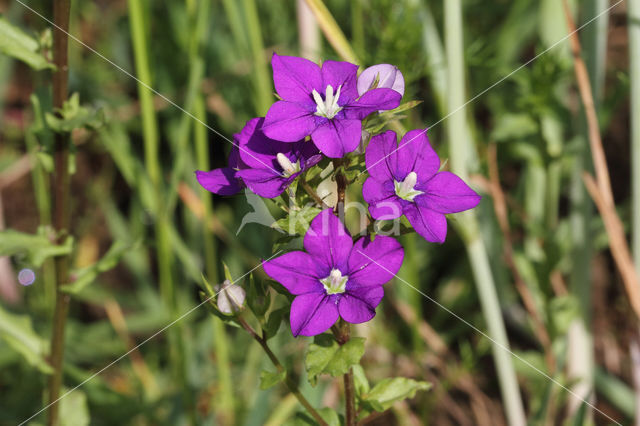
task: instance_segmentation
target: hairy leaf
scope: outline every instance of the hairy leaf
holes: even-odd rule
[[[317,382],[317,376],[321,374],[328,374],[335,377],[346,374],[351,366],[358,364],[364,353],[364,347],[365,339],[357,337],[353,338],[343,345],[341,347],[330,334],[320,334],[314,339],[314,343],[310,345],[305,360],[305,365],[310,383],[315,386]]]

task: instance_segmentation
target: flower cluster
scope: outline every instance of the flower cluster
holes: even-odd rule
[[[289,198],[299,199],[292,184],[307,175],[312,168],[320,166],[325,158],[341,159],[339,164],[352,164],[368,175],[362,190],[372,220],[397,219],[404,215],[415,231],[429,242],[444,242],[447,230],[446,215],[474,208],[481,198],[454,173],[441,170],[440,160],[430,144],[425,130],[410,130],[398,144],[394,131],[371,135],[367,124],[382,112],[393,110],[399,106],[405,87],[403,75],[396,67],[386,64],[375,65],[358,74],[358,66],[347,62],[326,61],[320,66],[304,58],[273,55],[272,61],[274,85],[279,99],[271,107],[265,117],[252,118],[234,138],[234,145],[225,168],[196,172],[197,181],[206,189],[220,195],[232,195],[246,188],[264,198],[276,198],[289,188]],[[309,225],[303,240],[304,251],[292,251],[263,263],[264,273],[284,286],[294,297],[290,311],[291,330],[294,335],[312,336],[326,331],[340,318],[350,323],[361,323],[371,320],[384,294],[383,285],[391,280],[401,267],[404,255],[403,247],[393,237],[367,235],[354,241],[342,222],[329,207],[316,215]],[[366,145],[364,156],[358,148]]]

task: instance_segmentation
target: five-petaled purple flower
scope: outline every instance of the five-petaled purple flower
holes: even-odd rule
[[[362,121],[369,114],[379,110],[389,110],[397,107],[402,97],[400,93],[388,88],[373,89],[359,96],[357,88],[357,66],[347,62],[325,61],[321,68],[316,64],[304,58],[274,55],[272,59],[273,76],[276,92],[282,100],[275,102],[268,111],[262,129],[268,137],[285,142],[295,142],[310,135],[316,146],[328,157],[339,158],[356,149],[361,139]]]
[[[248,121],[243,129],[237,137],[240,149],[240,156],[247,168],[238,171],[236,176],[240,178],[249,189],[258,195],[268,198],[274,198],[281,194],[301,173],[319,162],[322,157],[317,148],[310,142],[300,141],[292,143],[286,143],[273,140],[265,136],[261,129],[265,118],[255,118]]]
[[[372,138],[367,148],[365,156],[366,165],[370,176],[365,182],[363,188],[364,199],[369,203],[369,211],[374,219],[394,219],[404,214],[418,234],[431,242],[444,242],[447,230],[447,226],[445,214],[459,212],[473,208],[480,202],[481,197],[456,175],[448,171],[439,172],[440,160],[428,141],[426,130],[417,130],[407,132],[398,146],[395,132],[389,131]]]
[[[341,317],[346,321],[352,323],[361,323],[371,320],[375,315],[375,309],[384,295],[383,284],[391,280],[401,267],[404,255],[401,245],[393,238],[382,236],[377,236],[373,242],[367,237],[362,238],[354,243],[344,226],[330,209],[326,209],[315,217],[304,238],[304,247],[306,252],[294,251],[265,262],[263,266],[266,274],[280,283],[291,293],[296,296],[291,307],[290,322],[293,335],[313,336],[326,331]]]
[[[242,190],[245,186],[238,175],[238,171],[246,167],[240,157],[237,139],[238,133],[234,137],[235,141],[228,158],[228,166],[224,168],[215,169],[208,172],[204,171],[196,171],[196,177],[200,185],[205,189],[213,193],[226,196],[235,194]]]

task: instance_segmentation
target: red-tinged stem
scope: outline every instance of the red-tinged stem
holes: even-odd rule
[[[49,381],[49,401],[51,405],[48,412],[48,425],[53,426],[58,425],[59,409],[58,401],[62,384],[64,351],[64,334],[67,315],[69,307],[69,296],[59,290],[62,285],[68,282],[69,274],[69,260],[68,255],[55,257],[56,285],[56,298],[54,312],[50,362],[54,370]],[[59,239],[58,243],[62,243],[69,233],[70,217],[70,206],[69,201],[70,193],[69,154],[70,135],[66,133],[55,133],[55,172],[53,181],[54,185],[54,225]],[[56,69],[53,74],[53,108],[62,108],[68,94],[68,33],[70,12],[70,0],[54,0],[54,21],[55,25],[53,39],[54,62]]]
[[[353,371],[350,367],[348,371],[343,377],[345,394],[345,410],[346,412],[345,421],[346,426],[356,426],[355,391]],[[335,212],[343,222],[345,218],[345,210],[344,212],[347,184],[347,180],[340,168],[342,162],[338,159],[333,161],[337,186],[338,200],[336,206]],[[337,340],[340,345],[347,343],[350,338],[350,324],[340,319],[339,323],[334,331]]]

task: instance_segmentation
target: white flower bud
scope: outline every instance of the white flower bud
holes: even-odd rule
[[[216,287],[217,295],[217,306],[220,312],[230,315],[241,311],[245,302],[246,294],[243,288],[230,282],[229,280],[225,280],[221,285]]]

